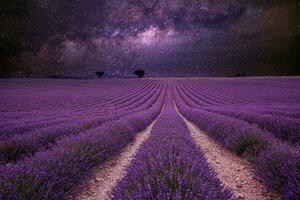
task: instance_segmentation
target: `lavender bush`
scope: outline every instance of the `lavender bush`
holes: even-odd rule
[[[275,146],[267,151],[262,152],[259,156],[257,162],[255,163],[256,173],[262,178],[269,188],[273,189],[277,191],[282,194],[282,200],[292,200],[300,198],[300,153],[299,149],[292,148],[286,145],[279,144]]]

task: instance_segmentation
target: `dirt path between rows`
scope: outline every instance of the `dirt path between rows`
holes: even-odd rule
[[[78,200],[109,200],[108,193],[116,184],[117,180],[121,179],[124,174],[125,169],[130,163],[141,145],[149,136],[153,126],[158,118],[158,116],[155,121],[150,124],[146,129],[137,134],[135,140],[126,147],[121,154],[109,160],[96,170],[93,176],[86,185],[82,192],[74,199]]]
[[[215,142],[212,138],[209,137],[202,131],[192,123],[183,117],[175,106],[178,113],[183,119],[187,125],[190,132],[192,136],[201,149],[203,151],[208,162],[212,167],[218,175],[219,178],[228,189],[231,189],[236,199],[259,200],[279,200],[279,195],[268,192],[264,184],[259,181],[255,176],[254,170],[249,162],[237,156],[232,152],[231,152]]]

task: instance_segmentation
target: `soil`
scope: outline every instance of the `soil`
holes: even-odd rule
[[[115,157],[110,159],[101,166],[95,170],[93,178],[91,177],[83,190],[75,199],[80,200],[104,200],[109,199],[108,194],[115,185],[117,181],[121,179],[126,171],[126,166],[128,166],[134,157],[134,156],[143,142],[149,137],[151,130],[156,120],[144,130],[142,132],[138,133],[134,141],[127,146],[122,153]]]
[[[250,163],[246,160],[239,157],[232,152],[226,149],[216,142],[202,131],[196,126],[180,115],[186,123],[191,134],[194,139],[204,153],[208,163],[217,174],[219,179],[223,182],[224,186],[231,190],[236,199],[259,200],[276,200],[280,199],[278,194],[273,193],[268,191],[263,183],[255,176],[255,172]]]

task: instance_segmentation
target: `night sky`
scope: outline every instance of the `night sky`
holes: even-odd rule
[[[242,0],[9,0],[2,0],[0,4],[0,76],[5,77],[50,77],[55,75],[59,76],[82,77],[94,77],[96,71],[105,71],[105,77],[131,77],[135,69],[144,69],[147,77],[160,76],[233,76],[237,74],[258,75],[300,75],[300,2],[293,0],[254,0],[250,1]]]

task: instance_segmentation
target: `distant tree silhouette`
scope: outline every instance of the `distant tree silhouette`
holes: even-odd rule
[[[134,72],[137,77],[139,78],[143,78],[145,74],[146,73],[142,70],[137,70]]]
[[[101,78],[104,74],[104,72],[102,71],[98,71],[100,72],[95,72],[98,77]]]
[[[234,77],[246,77],[246,73],[237,73],[239,74],[235,74]]]

